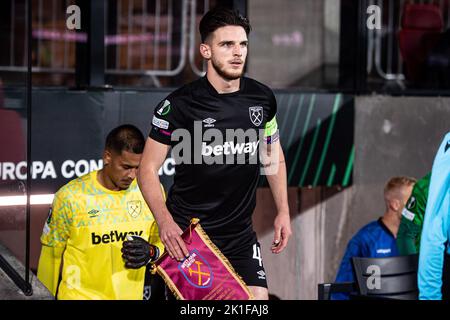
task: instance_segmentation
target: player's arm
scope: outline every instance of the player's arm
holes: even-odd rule
[[[41,244],[42,244],[37,273],[38,278],[47,288],[55,296],[58,288],[62,265],[62,257],[69,237],[70,219],[70,205],[60,197],[59,193],[57,193],[53,201],[52,207],[50,211],[49,216],[44,226],[43,232],[41,236]]]
[[[160,181],[158,172],[166,157],[170,146],[159,142],[151,138],[148,138],[144,149],[139,168],[137,177],[139,186],[143,196],[153,214],[158,225],[161,241],[171,257],[181,260],[188,255],[188,251],[181,237],[182,231],[178,225],[176,224],[166,206],[163,193],[160,187]]]
[[[59,278],[61,270],[62,256],[65,248],[59,247],[51,247],[46,245],[42,245],[38,266],[37,276],[38,278],[52,294],[55,297],[59,282]]]
[[[148,242],[158,247],[160,253],[162,254],[164,251],[164,246],[160,239],[159,234],[158,224],[154,221],[151,226],[150,229]],[[161,188],[164,204],[166,200],[166,193],[164,188],[162,184],[160,186]]]
[[[274,223],[274,240],[272,248],[272,253],[281,253],[287,245],[289,238],[292,233],[291,229],[287,191],[287,182],[286,167],[284,155],[280,142],[278,138],[279,133],[275,115],[266,125],[262,147],[261,162],[264,169],[263,171],[267,178],[275,203],[277,210],[277,214]]]
[[[350,240],[348,244],[340,265],[336,277],[335,282],[339,283],[346,282],[354,282],[354,278],[352,264],[352,260],[351,262],[352,257],[359,257],[363,256],[361,246],[362,248],[362,238],[360,232]],[[338,293],[332,295],[332,300],[349,300],[349,293]]]
[[[442,299],[442,278],[445,244],[448,240],[447,236],[450,225],[450,194],[449,190],[450,184],[450,151],[447,147],[450,142],[450,133],[448,133],[441,145],[434,160],[428,195],[424,224],[421,239],[418,276],[419,298],[422,300],[438,300]]]
[[[277,214],[274,223],[274,242],[272,248],[273,253],[281,253],[287,245],[289,238],[292,233],[291,228],[287,192],[287,185],[286,168],[284,154],[279,141],[271,146],[271,148],[278,148],[279,159],[278,160],[278,169],[275,174],[267,175],[267,179],[274,199],[277,210]],[[274,161],[277,161],[275,157]]]
[[[125,267],[134,269],[138,269],[158,259],[164,251],[164,247],[160,239],[158,227],[156,221],[152,221],[149,232],[148,240],[136,235],[128,236],[126,241],[123,242],[121,252],[122,252],[122,256],[125,262]],[[161,190],[163,194],[163,200],[166,201],[164,188],[161,184]]]
[[[343,257],[338,271],[336,277],[336,282],[349,282],[354,281],[354,279],[351,259],[354,257],[362,257],[359,240],[357,235],[355,238],[351,239],[347,246],[346,250]]]

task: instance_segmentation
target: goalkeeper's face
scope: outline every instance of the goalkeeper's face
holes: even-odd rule
[[[121,154],[114,152],[106,152],[105,163],[104,170],[110,180],[118,190],[123,190],[127,189],[136,177],[138,167],[140,162],[141,154],[136,154],[131,152],[123,151],[122,150]]]

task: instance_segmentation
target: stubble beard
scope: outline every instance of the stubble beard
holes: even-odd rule
[[[243,66],[240,72],[236,73],[231,73],[226,71],[224,65],[218,61],[217,61],[213,58],[211,59],[212,65],[213,67],[217,74],[218,74],[224,79],[228,81],[235,80],[236,80],[242,77],[244,69]]]

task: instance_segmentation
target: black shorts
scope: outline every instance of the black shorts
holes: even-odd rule
[[[238,274],[248,286],[257,286],[267,288],[267,283],[265,271],[262,259],[260,244],[257,240],[256,233],[250,228],[232,236],[220,237],[213,235],[210,238],[222,253],[230,262],[233,267]]]
[[[165,284],[163,279],[161,278],[159,274],[151,274],[150,265],[147,265],[145,274],[144,285],[143,300],[150,301],[161,301],[166,300]]]
[[[235,270],[243,280],[247,286],[254,286],[263,287],[267,288],[267,284],[266,275],[262,259],[260,244],[257,241],[252,244],[234,252],[227,255],[226,256]]]

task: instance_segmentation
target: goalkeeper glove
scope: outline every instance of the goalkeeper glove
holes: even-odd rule
[[[133,235],[134,236],[128,236],[126,241],[123,242],[123,245],[121,250],[123,259],[125,260],[125,267],[128,268],[137,269],[148,264],[149,262],[154,261],[159,258],[159,248],[149,243],[141,237]]]

